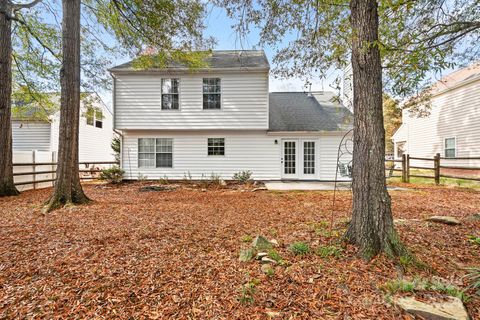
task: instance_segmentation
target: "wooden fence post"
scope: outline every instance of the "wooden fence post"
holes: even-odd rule
[[[404,153],[402,156],[402,182],[407,182],[406,175],[406,156]]]
[[[35,191],[36,187],[36,182],[35,184],[36,178],[36,151],[34,150],[32,150],[32,165],[33,163],[32,169],[33,167],[32,174],[33,188]]]
[[[408,153],[406,156],[406,182],[409,183],[410,183],[410,156]]]
[[[435,180],[435,184],[438,185],[440,184],[440,153],[437,153],[434,158],[434,166]]]

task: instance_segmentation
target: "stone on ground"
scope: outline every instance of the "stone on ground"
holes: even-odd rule
[[[275,264],[276,262],[276,261],[268,257],[262,257],[261,259],[261,263],[264,264]]]
[[[427,221],[441,223],[449,225],[456,225],[460,224],[460,221],[457,219],[453,217],[449,216],[433,216],[426,219]]]
[[[252,245],[252,247],[256,248],[258,250],[267,250],[272,248],[272,244],[264,237],[262,236],[258,236],[253,240]]]
[[[465,308],[461,300],[455,297],[449,297],[444,301],[432,301],[428,303],[419,301],[412,297],[397,297],[393,299],[393,303],[407,312],[416,316],[419,316],[427,320],[468,320],[469,317]]]
[[[268,253],[266,252],[258,252],[256,256],[256,258],[260,260],[261,259],[264,257],[268,256]]]
[[[242,248],[240,251],[239,257],[239,261],[244,262],[250,261],[254,256],[254,249],[250,248]]]

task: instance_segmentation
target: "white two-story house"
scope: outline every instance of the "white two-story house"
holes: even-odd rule
[[[338,144],[352,124],[351,113],[335,101],[333,93],[319,92],[310,93],[298,92],[269,93],[269,63],[263,51],[214,51],[205,61],[208,67],[194,70],[175,64],[164,68],[136,69],[131,62],[110,69],[114,82],[113,96],[114,114],[114,129],[121,134],[121,166],[125,172],[125,179],[157,179],[162,178],[179,179],[190,176],[194,179],[208,178],[213,174],[225,179],[231,179],[234,173],[245,170],[251,171],[255,180],[299,179],[332,181],[335,177]]]

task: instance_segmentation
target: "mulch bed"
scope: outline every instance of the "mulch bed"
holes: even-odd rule
[[[268,319],[268,312],[278,312],[278,318],[331,319],[411,319],[387,303],[381,285],[398,277],[398,269],[393,262],[382,256],[368,263],[358,258],[354,247],[345,245],[340,258],[322,258],[314,254],[295,256],[287,249],[290,244],[299,241],[307,242],[313,249],[340,239],[327,233],[333,192],[252,192],[228,188],[205,190],[183,186],[167,192],[141,192],[140,188],[149,183],[130,183],[114,186],[84,185],[85,191],[94,201],[88,205],[61,209],[43,216],[40,208],[52,190],[25,191],[20,197],[0,198],[0,319],[23,318],[95,318]],[[465,288],[462,278],[468,267],[480,266],[480,246],[468,241],[467,235],[480,235],[480,222],[466,218],[480,211],[480,191],[435,187],[423,187],[415,190],[391,192],[395,219],[423,219],[433,215],[450,215],[462,220],[462,225],[451,226],[414,220],[397,225],[402,239],[419,259],[430,266],[431,270],[407,268],[405,277],[441,277]],[[239,262],[238,256],[244,240],[261,234],[280,243],[277,250],[289,264],[277,267],[273,276],[264,275],[257,261]],[[335,214],[336,230],[339,235],[344,231],[350,205],[350,193],[342,190],[339,194]],[[240,303],[242,284],[256,283],[252,303]],[[474,296],[466,305],[472,318],[480,317],[480,298]]]

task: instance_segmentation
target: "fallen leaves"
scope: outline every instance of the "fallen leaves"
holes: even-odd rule
[[[350,204],[350,193],[339,192],[335,218],[335,234],[327,233],[332,199],[332,192],[243,192],[228,189],[208,190],[201,193],[199,189],[182,187],[166,192],[139,192],[142,183],[130,183],[103,189],[87,184],[84,189],[94,202],[84,206],[58,210],[45,216],[40,214],[42,204],[51,190],[28,191],[19,196],[0,199],[0,318],[97,318],[193,318],[248,318],[397,319],[403,316],[387,303],[379,286],[397,277],[395,265],[383,256],[368,263],[356,257],[356,248],[344,244],[338,257],[322,258],[314,254],[295,255],[287,249],[292,243],[304,242],[314,250],[330,245],[331,237],[338,240],[344,230]],[[467,190],[425,187],[416,191],[391,191],[395,218],[407,220],[397,226],[402,239],[418,258],[435,270],[406,270],[407,275],[427,277],[433,272],[444,278],[461,281],[468,267],[478,266],[480,259],[479,247],[469,241],[468,235],[479,235],[480,221],[466,218],[480,211],[480,193]],[[277,239],[280,244],[276,249],[289,264],[275,267],[274,275],[264,275],[258,262],[239,262],[238,257],[244,237],[257,235]],[[450,215],[462,221],[459,226],[448,226],[422,221],[431,215]],[[253,279],[257,279],[252,303],[243,305],[239,301],[241,287]],[[466,305],[473,318],[480,315],[480,301],[474,297]],[[409,223],[410,218],[423,220]]]

